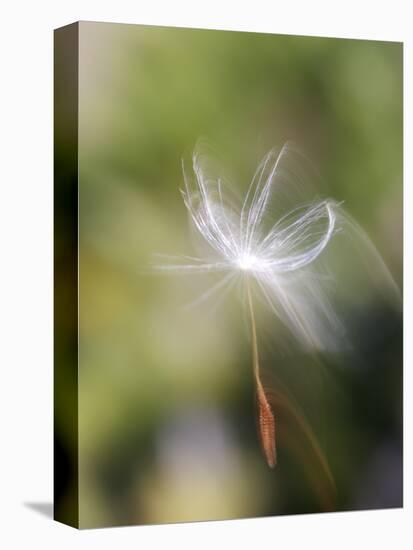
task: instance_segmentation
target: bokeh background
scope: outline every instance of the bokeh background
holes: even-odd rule
[[[270,471],[262,455],[257,436],[250,347],[244,315],[238,301],[214,302],[188,310],[183,307],[208,287],[208,278],[152,275],[147,269],[155,253],[192,254],[186,211],[179,192],[182,182],[181,158],[190,153],[199,136],[208,136],[231,169],[235,181],[248,183],[261,157],[272,147],[293,139],[317,167],[329,195],[342,202],[372,238],[398,284],[402,286],[402,45],[397,43],[92,23],[80,23],[79,42],[79,509],[81,527],[205,520],[402,506],[402,319],[398,310],[367,299],[361,290],[353,289],[358,307],[347,311],[348,318],[358,329],[357,353],[343,357],[310,357],[298,348],[281,356],[269,343],[261,352],[279,410],[278,466]],[[271,337],[271,325],[262,328]]]

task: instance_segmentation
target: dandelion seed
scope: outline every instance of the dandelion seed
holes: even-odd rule
[[[234,191],[221,177],[212,174],[209,166],[210,158],[203,153],[202,146],[197,146],[192,159],[193,179],[189,176],[183,164],[185,186],[181,193],[193,225],[205,246],[200,257],[180,257],[156,267],[160,270],[188,273],[224,272],[224,279],[196,300],[201,302],[216,291],[221,290],[238,278],[243,282],[251,325],[252,359],[258,406],[260,440],[268,465],[273,468],[276,463],[276,424],[274,415],[261,380],[258,344],[252,289],[253,285],[256,292],[300,343],[310,349],[339,349],[346,341],[346,331],[328,296],[330,277],[314,267],[337,235],[346,231],[360,249],[364,259],[372,258],[371,269],[381,273],[397,295],[397,289],[378,253],[365,234],[342,209],[339,203],[331,199],[304,198],[303,187],[298,166],[291,158],[296,152],[288,142],[280,151],[271,150],[260,163],[243,201],[239,200]],[[281,211],[287,202],[292,207]]]

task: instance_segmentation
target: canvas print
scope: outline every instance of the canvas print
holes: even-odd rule
[[[55,30],[55,519],[76,527],[89,528],[394,508],[403,506],[403,370],[402,43],[83,22]]]

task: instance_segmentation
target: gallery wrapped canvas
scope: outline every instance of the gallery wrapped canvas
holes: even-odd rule
[[[83,22],[55,30],[54,214],[55,310],[55,520],[80,528],[152,524],[402,507],[402,406],[403,382],[402,299],[402,51],[401,43]]]

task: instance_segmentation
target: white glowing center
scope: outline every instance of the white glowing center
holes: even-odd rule
[[[238,262],[238,266],[243,270],[252,270],[258,267],[259,263],[260,263],[259,260],[256,256],[246,253],[239,257]]]

